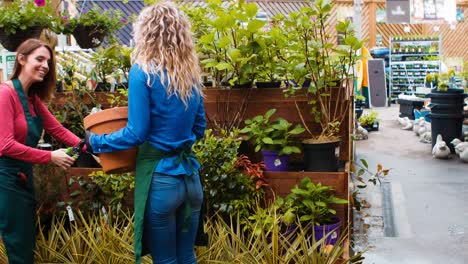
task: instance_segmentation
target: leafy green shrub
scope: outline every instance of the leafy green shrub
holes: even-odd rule
[[[244,120],[246,125],[239,133],[247,133],[247,140],[253,140],[254,142],[256,152],[263,150],[274,150],[279,151],[279,155],[289,155],[293,153],[299,153],[302,151],[296,146],[294,146],[294,140],[293,136],[297,136],[305,131],[303,127],[299,124],[291,129],[292,124],[283,118],[278,118],[274,121],[270,121],[271,116],[276,112],[276,109],[271,109],[263,115],[259,115],[251,119]]]
[[[93,181],[102,191],[108,200],[108,205],[115,209],[120,209],[123,203],[123,199],[135,188],[134,177],[133,173],[111,174],[107,174],[102,171],[96,171],[88,175]]]
[[[256,200],[262,198],[264,193],[261,188],[256,189],[256,180],[247,174],[242,172],[242,168],[235,165],[238,160],[237,152],[241,142],[240,139],[235,132],[228,133],[224,131],[220,137],[217,137],[212,134],[212,130],[207,130],[204,139],[200,140],[194,144],[193,149],[197,157],[201,164],[200,174],[202,178],[204,193],[207,203],[207,211],[208,215],[212,215],[218,211],[225,216],[236,212],[244,217],[248,216],[251,209]]]
[[[277,203],[283,215],[283,221],[287,224],[291,224],[298,219],[300,223],[319,225],[329,224],[333,223],[333,217],[337,212],[331,208],[331,205],[338,204],[345,204],[349,201],[335,197],[332,193],[333,188],[329,186],[322,186],[321,183],[315,184],[307,177],[292,189],[290,194],[284,199],[278,198]]]
[[[358,120],[361,125],[370,126],[372,126],[373,125],[375,121],[379,121],[378,116],[378,115],[377,111],[373,110],[368,114],[366,114],[360,117],[359,120]]]

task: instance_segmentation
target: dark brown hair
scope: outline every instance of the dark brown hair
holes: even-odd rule
[[[17,54],[14,65],[13,72],[8,79],[11,80],[17,78],[20,74],[22,70],[22,66],[19,62],[19,54],[23,54],[26,58],[37,49],[41,47],[45,47],[49,50],[51,58],[49,64],[48,62],[49,69],[48,73],[44,77],[43,81],[32,84],[29,90],[29,95],[35,94],[43,101],[47,102],[53,98],[53,94],[55,90],[56,86],[56,76],[55,61],[54,54],[51,48],[47,44],[40,40],[31,38],[23,42],[16,50]]]

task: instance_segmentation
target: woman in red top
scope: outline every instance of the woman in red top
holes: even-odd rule
[[[66,154],[63,149],[48,151],[36,149],[37,144],[43,129],[57,139],[67,145],[74,146],[78,145],[80,139],[60,124],[47,109],[43,102],[51,99],[56,83],[55,61],[51,48],[41,41],[36,39],[28,39],[18,47],[13,73],[7,82],[0,84],[0,235],[6,248],[10,264],[14,263],[29,264],[34,263],[35,231],[35,201],[32,170],[32,165],[36,163],[52,163],[65,169],[73,165],[74,159]]]

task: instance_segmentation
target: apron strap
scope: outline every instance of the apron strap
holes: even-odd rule
[[[21,82],[16,78],[17,79],[13,79],[12,82],[17,93],[19,97],[22,104],[25,115],[27,120],[30,118],[32,118],[32,116],[29,110],[28,101],[24,92]]]

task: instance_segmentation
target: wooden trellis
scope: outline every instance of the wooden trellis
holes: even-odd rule
[[[384,0],[362,0],[363,4],[361,14],[362,19],[361,26],[362,38],[367,40],[366,47],[374,47],[376,44],[376,37],[379,33],[382,37],[383,46],[388,46],[390,37],[397,35],[427,35],[440,34],[442,38],[442,54],[444,58],[449,57],[461,57],[465,60],[468,60],[468,50],[465,45],[468,43],[468,0],[461,0],[457,1],[457,6],[461,7],[464,11],[465,21],[456,23],[456,29],[450,29],[449,24],[443,24],[439,25],[439,32],[434,32],[434,25],[428,24],[414,24],[410,25],[411,29],[409,33],[404,33],[404,25],[396,24],[376,24],[376,13],[377,9],[384,9],[386,5]],[[334,0],[334,16],[330,21],[331,24],[336,24],[337,18],[336,14],[339,7],[353,7],[354,0]],[[331,31],[330,33],[335,33]]]

